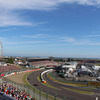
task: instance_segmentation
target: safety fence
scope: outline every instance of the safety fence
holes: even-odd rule
[[[68,83],[75,84],[79,84],[88,86],[87,81],[82,82],[84,81],[80,81],[68,80],[62,80],[51,73],[49,73],[51,77],[52,76],[55,80],[57,80],[63,83]]]
[[[61,98],[63,99],[58,98],[58,95],[56,94],[55,93],[52,97],[49,93],[49,91],[45,92],[42,92],[43,89],[42,88],[38,89],[34,86],[34,87],[30,85],[29,87],[29,85],[25,85],[17,83],[6,78],[2,78],[4,79],[1,81],[0,82],[4,82],[5,80],[7,83],[8,84],[21,90],[26,92],[27,93],[32,97],[36,99],[34,100],[67,100],[66,97]],[[69,100],[69,99],[68,98],[68,100]],[[71,100],[71,99],[70,98],[70,100]]]
[[[12,73],[20,72],[27,71],[27,69],[22,69],[24,70],[20,69],[22,70],[11,70],[3,72],[0,72],[0,78],[1,78],[6,75],[8,75]]]
[[[35,85],[34,87],[30,85],[31,86],[27,85],[19,84],[17,81],[17,83],[6,78],[5,78],[1,81],[6,81],[7,83],[8,84],[21,90],[22,90],[31,95],[31,97],[35,98],[35,100],[73,100],[71,99],[66,97],[60,98],[62,99],[58,98],[60,96],[56,94],[53,94],[53,96],[49,95],[51,94],[50,91],[42,92],[43,88],[37,89]],[[76,83],[76,84],[80,84],[84,85],[85,83],[86,87],[88,87],[91,85],[86,83],[88,82],[78,82],[80,83],[76,82],[70,81],[65,81],[67,82],[75,84]],[[60,80],[51,73],[48,73],[56,80],[62,81]],[[92,84],[94,84],[93,82]],[[92,88],[92,85],[91,86]]]
[[[65,85],[66,84],[68,83],[68,84],[72,84],[70,85],[69,86],[81,88],[87,88],[96,90],[100,90],[100,82],[92,81],[76,81],[72,80],[74,81],[68,80],[62,80],[55,76],[54,74],[50,73],[49,72],[49,76],[53,78],[52,79],[51,81],[55,81],[56,82],[57,80],[58,85],[60,83],[61,85],[61,83]],[[66,85],[66,87],[67,86],[69,85]],[[49,79],[50,79],[50,78],[49,77]]]

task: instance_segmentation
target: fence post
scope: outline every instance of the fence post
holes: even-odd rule
[[[87,82],[87,88],[88,86],[88,80]]]
[[[35,88],[33,86],[33,98],[35,98]]]
[[[65,97],[61,100],[66,100],[66,95]]]
[[[41,100],[41,90],[43,89],[40,89],[39,94],[39,100]]]
[[[48,95],[49,91],[47,91],[46,96],[46,100],[48,100]]]
[[[57,94],[54,96],[54,100],[56,100]]]
[[[11,85],[13,86],[13,80]]]
[[[25,85],[23,85],[24,90],[25,92]]]
[[[26,93],[29,94],[30,94],[29,88],[30,87],[26,86]]]
[[[18,86],[16,82],[16,91],[18,91]]]
[[[25,91],[27,94],[27,88],[25,84],[24,89],[25,87]]]

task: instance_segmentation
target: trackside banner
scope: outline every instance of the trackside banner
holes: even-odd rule
[[[100,86],[100,82],[88,82],[89,85]]]

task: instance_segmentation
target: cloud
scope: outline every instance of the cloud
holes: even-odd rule
[[[9,3],[8,0],[2,0],[4,1],[0,0],[0,8],[7,10],[21,10],[25,9],[38,10],[48,10],[52,9],[53,5],[55,8],[56,3],[57,5],[57,0],[9,0]]]
[[[6,31],[16,30],[16,28],[7,28],[5,29],[1,29],[0,31],[3,31],[1,32]]]
[[[39,10],[41,11],[46,10],[50,10],[57,9],[59,5],[63,3],[70,4],[74,3],[82,5],[88,5],[95,6],[99,7],[100,5],[100,0],[8,0],[10,1],[6,0],[0,0],[0,27],[15,26],[36,26],[44,23],[38,22],[30,22],[25,20],[24,18],[25,18],[21,13],[20,11],[23,10]],[[22,16],[24,17],[21,17]]]
[[[91,6],[89,5],[94,6],[98,6],[96,7],[100,6],[100,0],[56,0],[59,1],[61,3],[74,3],[82,5],[88,5]]]
[[[18,45],[22,45],[27,44],[25,45],[30,44],[38,44],[47,43],[47,41],[39,40],[29,40],[25,41],[23,40],[19,40],[19,41],[15,39],[14,40],[12,39],[13,37],[8,38],[2,37],[0,37],[0,40],[3,45],[16,45],[14,46]],[[17,38],[19,37],[14,37]],[[17,41],[18,41],[18,42],[17,43]]]
[[[12,26],[25,25],[31,25],[31,23],[22,21],[18,16],[18,15],[11,12],[6,12],[8,11],[4,12],[0,11],[0,27],[8,26]]]
[[[46,34],[40,34],[28,35],[22,35],[21,37],[25,38],[36,39],[36,38],[41,39],[45,39],[49,41],[50,41],[53,40],[51,41],[56,40],[60,40],[62,38],[57,35],[56,35],[52,34],[54,35],[48,34],[44,33]]]
[[[100,45],[100,42],[96,43],[91,43],[88,45]]]
[[[14,3],[13,5],[12,2],[10,6],[13,8],[9,9],[9,6],[9,2],[8,5],[6,5],[6,1],[5,3],[4,1],[2,5],[1,0],[0,1],[0,27],[16,26],[35,26],[47,23],[45,22],[35,22],[31,21],[31,22],[27,20],[26,19],[24,15],[22,15],[21,11],[20,13],[21,9],[18,9],[17,6],[15,10],[13,7]],[[8,6],[7,8],[6,6],[7,6]]]
[[[28,41],[18,42],[14,42],[6,41],[5,44],[9,45],[7,44],[12,45],[16,45],[19,44],[17,45],[28,44],[35,44],[46,43],[46,41]]]
[[[47,38],[46,39],[49,44],[49,45],[53,45],[57,46],[62,45],[99,45],[100,43],[95,43],[97,42],[96,39],[94,43],[94,40],[92,40],[88,38],[77,38],[79,39],[76,38],[65,36],[49,35],[47,34],[36,34],[34,35],[25,35],[21,36],[21,37],[33,39],[37,39],[42,40],[43,38]]]
[[[99,37],[100,35],[89,35],[89,37]]]
[[[93,42],[95,41],[85,40],[87,41],[77,41],[70,43],[66,43],[62,45],[82,45],[93,46],[91,45],[95,46],[100,45],[100,42],[95,42],[97,41]]]
[[[37,29],[40,30],[47,31],[51,29]]]
[[[56,8],[59,4],[64,3],[75,3],[83,5],[91,5],[96,6],[100,5],[100,0],[9,0],[9,3],[8,0],[0,0],[0,8],[7,10],[20,10],[24,9],[39,10],[50,10]]]
[[[69,42],[75,42],[76,40],[74,38],[70,37],[66,37],[65,36],[64,41]]]
[[[39,0],[35,1],[37,0],[13,0],[7,1],[9,0],[3,0],[5,1],[0,0],[0,27],[15,26],[36,26],[42,24],[44,24],[44,22],[31,22],[27,20],[26,19],[24,15],[22,15],[21,10],[47,10],[51,9],[51,6],[55,5],[54,4],[53,2],[49,2],[48,0],[42,0],[44,1]],[[49,7],[50,5],[50,8]]]
[[[40,24],[44,24],[42,22],[36,23],[37,22],[31,23],[33,22],[24,21],[22,17],[20,17],[21,15],[17,13],[7,11],[2,13],[0,10],[0,27],[4,27],[7,26],[5,27],[10,26],[36,26]]]
[[[20,37],[29,38],[44,38],[48,36],[45,34],[36,34],[34,35],[24,35]]]
[[[65,36],[66,37],[62,36],[63,37],[54,35],[53,36],[51,35],[46,34],[48,35],[44,37],[44,34],[36,34],[34,35],[27,35],[19,36],[22,37],[21,40],[18,41],[17,38],[20,38],[18,37],[15,38],[17,39],[10,39],[12,38],[11,36],[9,40],[9,38],[0,37],[1,42],[5,45],[16,45],[14,46],[18,45],[22,45],[26,44],[24,45],[35,44],[39,44],[51,46],[56,46],[71,45],[100,45],[100,42],[95,40],[95,41],[92,39],[93,40],[84,38],[80,38],[76,39],[78,38],[69,37]],[[28,38],[30,39],[26,39],[28,40],[26,41],[22,38]],[[46,40],[43,39],[46,38]],[[35,39],[37,40],[32,40]]]

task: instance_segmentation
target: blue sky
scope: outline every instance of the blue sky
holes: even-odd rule
[[[8,56],[6,55],[13,56],[46,56],[65,57],[81,57],[96,58],[100,58],[100,0],[8,0],[0,0],[0,39],[3,45],[4,56]]]

